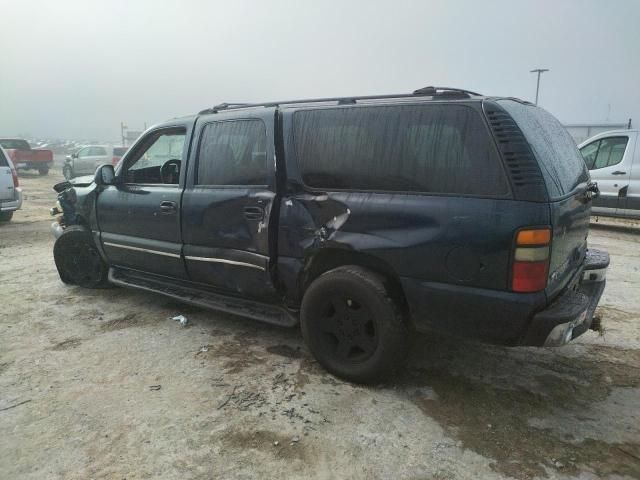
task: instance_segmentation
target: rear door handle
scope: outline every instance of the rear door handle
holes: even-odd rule
[[[264,210],[262,207],[254,206],[248,206],[244,208],[244,217],[250,220],[262,220],[264,217]]]
[[[160,205],[160,209],[162,214],[172,214],[176,213],[177,209],[177,206],[175,202],[169,201],[162,201]]]
[[[616,171],[611,173],[613,174],[611,175],[624,175],[627,173],[623,171]]]

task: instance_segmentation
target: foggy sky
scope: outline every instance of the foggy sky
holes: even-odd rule
[[[177,116],[189,114],[218,103],[313,97],[408,92],[427,85],[453,86],[489,94],[534,99],[536,78],[529,70],[542,66],[551,70],[542,77],[540,104],[564,122],[626,121],[631,116],[640,127],[640,0],[514,1],[331,1],[162,1],[69,1],[0,0],[0,136],[26,133],[42,137],[119,139],[121,120],[134,130]]]

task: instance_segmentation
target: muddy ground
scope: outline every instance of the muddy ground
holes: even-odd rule
[[[26,173],[21,176],[26,201],[11,223],[0,226],[0,479],[90,479],[328,478],[449,479],[508,478],[640,478],[640,226],[632,222],[600,221],[591,231],[591,245],[609,249],[612,261],[599,313],[606,329],[603,336],[590,331],[567,347],[554,349],[506,348],[463,343],[433,336],[416,337],[407,369],[392,383],[371,388],[348,384],[329,375],[314,362],[296,330],[287,330],[182,305],[157,295],[121,289],[92,291],[61,284],[53,264],[48,209],[56,199],[50,185],[61,178],[58,170],[45,178]],[[177,314],[187,314],[190,326],[183,328],[169,318]]]

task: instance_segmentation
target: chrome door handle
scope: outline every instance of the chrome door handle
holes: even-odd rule
[[[248,206],[244,208],[244,217],[250,220],[262,220],[264,217],[264,210],[262,207],[252,206]]]
[[[165,201],[161,202],[160,207],[161,213],[166,214],[172,214],[176,213],[177,209],[177,206],[175,202],[169,201]]]
[[[624,175],[627,173],[623,171],[615,171],[610,174],[615,175]]]

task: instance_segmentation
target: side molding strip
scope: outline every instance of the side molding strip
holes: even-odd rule
[[[221,263],[233,265],[242,266],[259,269],[260,270],[265,271],[265,268],[261,266],[249,263],[218,258],[208,257],[186,256],[185,255],[185,259],[189,260],[206,262],[217,263]]]
[[[180,254],[176,254],[154,250],[131,246],[119,244],[108,242],[104,242],[104,245],[119,248],[148,253],[176,258],[181,258]]]

